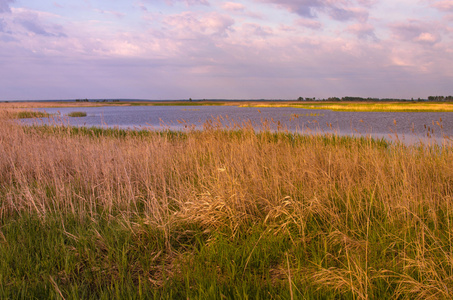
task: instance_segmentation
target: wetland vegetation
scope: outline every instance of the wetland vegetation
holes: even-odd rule
[[[75,112],[71,112],[66,115],[69,117],[86,117],[87,115],[87,113],[85,112],[77,111],[73,111]]]
[[[71,299],[176,299],[246,299],[451,299],[453,295],[453,149],[451,145],[408,145],[363,137],[357,138],[333,135],[298,135],[285,132],[257,131],[246,124],[234,130],[226,130],[216,119],[206,123],[203,130],[169,131],[131,130],[50,126],[21,126],[8,120],[12,115],[2,111],[0,120],[0,298]]]
[[[9,116],[12,118],[22,119],[39,118],[46,118],[51,116],[51,115],[45,112],[36,111],[28,110],[21,110],[19,111],[13,111],[9,112]]]
[[[60,102],[14,102],[0,103],[0,108],[6,108],[24,109],[48,107],[87,107],[110,106],[229,106],[252,107],[289,107],[309,109],[323,109],[337,111],[359,111],[368,112],[372,111],[381,112],[453,112],[453,96],[446,97],[440,96],[429,96],[430,100],[419,100],[415,101],[394,99],[367,99],[351,97],[321,99],[315,100],[312,97],[305,100],[292,101],[288,100],[205,100],[151,101],[141,100],[143,101],[132,100],[128,101],[124,100],[84,100]]]

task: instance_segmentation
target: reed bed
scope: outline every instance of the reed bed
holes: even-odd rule
[[[331,135],[295,135],[283,132],[256,131],[246,124],[235,130],[226,130],[216,121],[208,122],[202,131],[188,130],[183,132],[80,129],[63,126],[20,126],[2,117],[0,127],[0,298],[129,299],[169,298],[206,299],[236,298],[277,299],[451,299],[453,291],[453,166],[453,150],[451,145],[411,146],[366,138],[354,138]]]

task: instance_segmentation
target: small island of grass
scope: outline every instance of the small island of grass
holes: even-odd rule
[[[71,112],[66,115],[69,117],[86,117],[87,115],[87,113],[86,112],[74,111],[76,112]]]
[[[50,116],[51,115],[45,112],[35,111],[20,111],[15,113],[14,114],[14,118],[22,119],[33,118],[45,118]]]

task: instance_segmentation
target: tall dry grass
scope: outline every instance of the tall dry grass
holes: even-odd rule
[[[453,150],[451,146],[408,146],[401,144],[386,145],[369,139],[340,138],[335,136],[296,136],[284,133],[258,132],[245,126],[238,131],[226,131],[212,124],[201,131],[188,131],[178,136],[165,132],[117,137],[107,134],[76,134],[68,127],[24,127],[2,120],[0,126],[0,219],[9,220],[26,213],[38,216],[44,222],[50,216],[70,214],[80,219],[98,219],[100,215],[108,219],[122,219],[125,227],[137,235],[141,235],[143,223],[160,231],[166,239],[165,245],[168,255],[175,251],[174,234],[180,237],[197,228],[207,235],[206,246],[216,242],[215,233],[222,232],[232,241],[248,234],[250,228],[262,228],[262,234],[254,243],[243,269],[251,268],[254,253],[264,246],[267,238],[281,235],[287,237],[286,254],[269,267],[270,276],[278,279],[283,274],[288,274],[292,294],[310,287],[311,297],[336,294],[346,298],[373,299],[384,295],[412,299],[450,299],[453,292],[453,202]]]

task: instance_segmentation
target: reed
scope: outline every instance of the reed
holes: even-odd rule
[[[8,111],[7,115],[8,114],[10,118],[17,119],[40,118],[46,118],[51,116],[51,115],[45,112],[36,111],[26,110],[14,110],[12,111]]]
[[[247,124],[236,130],[227,130],[213,120],[202,131],[188,130],[184,132],[77,128],[61,126],[23,126],[7,121],[4,114],[0,120],[0,298],[229,298],[379,299],[384,298],[447,299],[452,297],[453,283],[452,235],[453,231],[453,149],[451,145],[413,146],[364,138],[294,135],[283,132],[255,131]]]

